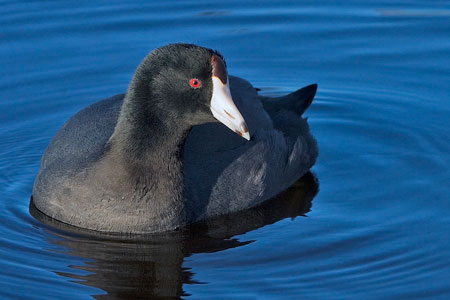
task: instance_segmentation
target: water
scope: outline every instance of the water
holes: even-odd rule
[[[442,1],[348,1],[338,4],[333,1],[285,1],[276,4],[266,1],[169,2],[165,3],[89,2],[0,1],[0,208],[2,220],[0,227],[0,299],[11,299],[169,298],[202,299],[450,299],[450,130],[450,3]],[[116,237],[85,236],[67,229],[45,225],[30,215],[28,203],[41,155],[55,132],[76,111],[95,101],[124,91],[137,65],[147,52],[159,46],[178,41],[190,42],[218,49],[226,57],[230,73],[248,79],[266,95],[281,95],[313,82],[320,84],[316,100],[307,113],[311,128],[319,143],[321,156],[309,175],[279,198],[260,208],[219,219],[180,232],[124,240]]]

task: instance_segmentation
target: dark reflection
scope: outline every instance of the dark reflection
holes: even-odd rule
[[[233,237],[289,217],[294,218],[305,214],[310,211],[312,201],[318,190],[318,181],[311,173],[307,173],[290,188],[275,198],[257,207],[244,211],[220,217],[193,225],[185,229],[161,234],[120,236],[116,235],[101,234],[76,228],[54,220],[36,210],[31,200],[30,212],[34,217],[51,226],[46,228],[52,234],[51,243],[67,248],[69,254],[79,257],[86,258],[85,264],[80,266],[70,265],[72,269],[89,271],[89,275],[81,275],[58,272],[59,275],[75,279],[78,283],[99,288],[105,291],[107,295],[92,295],[96,299],[109,299],[113,298],[134,299],[139,298],[162,299],[178,299],[187,295],[183,292],[182,285],[197,283],[193,278],[193,273],[188,269],[182,267],[184,257],[197,253],[215,252],[248,244],[253,241],[241,242]]]

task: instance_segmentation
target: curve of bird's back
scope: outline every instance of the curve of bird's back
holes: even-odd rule
[[[114,130],[123,101],[124,95],[120,94],[97,102],[83,109],[70,118],[60,129],[54,137],[47,148],[42,160],[41,170],[51,167],[55,173],[62,170],[65,175],[71,175],[86,167],[91,163],[95,161],[103,154],[106,144]]]

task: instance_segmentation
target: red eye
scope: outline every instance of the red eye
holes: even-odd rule
[[[201,85],[201,84],[200,80],[193,78],[195,79],[191,79],[189,83],[191,87],[195,88],[199,88]]]

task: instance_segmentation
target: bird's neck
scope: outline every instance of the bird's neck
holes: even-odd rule
[[[171,100],[157,98],[149,92],[145,82],[142,83],[134,79],[128,90],[123,103],[115,130],[109,141],[112,150],[121,153],[128,164],[135,172],[140,170],[146,175],[151,169],[152,174],[171,173],[178,170],[181,165],[181,158],[183,145],[190,129],[191,125],[164,106],[164,103]],[[167,168],[172,169],[167,173]]]
[[[184,218],[184,186],[182,157],[184,143],[191,126],[179,120],[172,120],[169,113],[155,107],[148,109],[147,105],[151,105],[151,102],[140,99],[133,99],[132,95],[126,95],[123,106],[114,132],[110,139],[108,146],[108,156],[119,169],[118,173],[128,184],[129,188],[135,190],[134,195],[141,195],[136,199],[130,199],[130,201],[146,201],[158,217],[161,224],[166,217],[168,223],[180,224],[184,220],[171,220],[169,214],[178,218]]]

